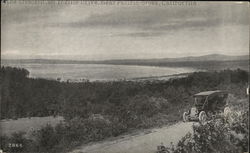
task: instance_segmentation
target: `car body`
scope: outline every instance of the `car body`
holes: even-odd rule
[[[203,122],[211,118],[218,116],[223,115],[224,110],[227,106],[227,104],[228,92],[220,90],[216,90],[212,91],[206,91],[198,93],[194,95],[194,106],[188,111],[183,113],[183,121],[198,121]]]

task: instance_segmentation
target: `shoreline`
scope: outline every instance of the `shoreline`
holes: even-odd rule
[[[186,77],[191,74],[194,73],[194,72],[191,72],[187,73],[181,73],[169,75],[158,76],[142,77],[132,78],[129,80],[136,81],[148,81],[146,80],[151,81],[162,81],[162,80],[166,81],[170,79],[181,78]],[[199,72],[200,71],[195,71],[195,72]]]
[[[100,80],[82,79],[72,79],[62,80],[58,80],[54,78],[48,78],[34,77],[30,77],[28,78],[37,79],[43,79],[47,80],[56,81],[64,83],[87,83],[85,82],[94,83],[99,82],[103,83],[110,82],[121,82],[123,81],[128,82],[132,81],[133,82],[153,81],[167,81],[171,79],[175,79],[187,77],[189,75],[195,72],[201,72],[201,70],[199,71],[190,72],[186,73],[182,73],[167,75],[156,76],[140,77],[120,79],[104,79]]]

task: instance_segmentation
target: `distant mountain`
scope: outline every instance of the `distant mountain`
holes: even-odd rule
[[[232,56],[219,54],[209,54],[211,55],[197,56],[199,57],[195,56],[192,56],[180,58],[177,58],[176,61],[226,61],[241,60],[247,60],[249,59],[249,55],[236,56]]]
[[[129,64],[131,65],[140,63],[140,65],[143,63],[151,63],[151,64],[155,63],[159,63],[186,62],[196,62],[215,61],[232,61],[249,60],[249,55],[236,56],[232,56],[219,54],[208,54],[210,55],[198,56],[192,56],[177,58],[165,58],[155,59],[157,58],[151,59],[122,59],[108,60],[90,61],[70,60],[49,59],[2,59],[2,63],[34,63],[53,64]]]
[[[1,65],[26,64],[32,63],[39,64],[100,64],[123,65],[132,65],[149,66],[172,67],[186,67],[199,69],[206,70],[214,70],[233,69],[237,69],[239,68],[244,70],[249,71],[249,57],[248,55],[238,56],[232,56],[217,54],[209,54],[211,55],[199,56],[193,56],[178,58],[172,58],[150,59],[121,59],[113,60],[91,61],[81,61],[75,60],[43,59],[21,59],[17,60],[9,59],[10,60],[5,59],[1,61]]]
[[[210,55],[198,56],[192,56],[177,58],[170,58],[152,59],[126,59],[122,60],[118,59],[119,60],[105,60],[105,62],[134,62],[138,61],[143,62],[141,61],[148,62],[177,62],[200,61],[227,61],[244,60],[249,60],[249,55],[233,56],[218,54],[208,54]]]

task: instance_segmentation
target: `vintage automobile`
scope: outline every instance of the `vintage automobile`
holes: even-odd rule
[[[226,91],[216,90],[214,91],[206,91],[198,93],[194,95],[194,105],[188,112],[184,112],[183,115],[183,120],[184,122],[193,121],[198,121],[202,123],[203,123],[215,117],[217,117],[225,114],[225,112],[229,110],[229,107],[227,107],[227,102],[228,94]]]

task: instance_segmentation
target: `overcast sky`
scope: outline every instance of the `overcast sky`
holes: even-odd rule
[[[202,2],[198,2],[193,6],[181,5],[176,6],[172,5],[159,6],[135,5],[87,5],[83,4],[75,5],[53,5],[55,4],[48,5],[34,4],[30,5],[24,4],[5,4],[1,5],[1,50],[2,58],[50,58],[91,60],[114,59],[145,58],[165,58],[189,56],[196,56],[209,54],[244,55],[249,54],[249,7],[247,2],[243,3]]]

